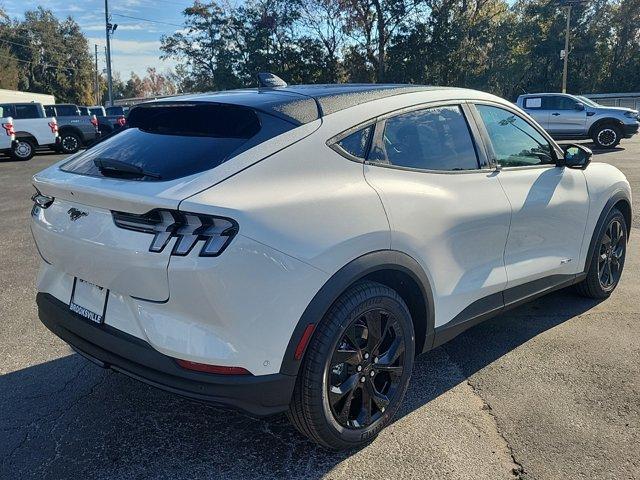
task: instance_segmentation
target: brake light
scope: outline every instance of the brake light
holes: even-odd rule
[[[118,125],[122,127],[126,125],[126,118],[124,116],[120,116],[116,121]]]
[[[172,238],[176,238],[171,254],[179,256],[187,256],[196,244],[202,240],[203,243],[198,256],[217,256],[221,254],[238,232],[238,224],[232,219],[201,214],[157,209],[141,215],[113,211],[112,215],[114,222],[118,227],[154,235],[149,248],[150,252],[161,253]]]
[[[2,124],[2,126],[5,130],[7,136],[14,136],[15,134],[14,126],[13,123],[9,122],[10,123],[6,123]]]
[[[98,121],[96,115],[92,115],[90,122],[93,126],[97,128],[98,126]]]
[[[56,121],[55,120],[53,121],[48,123],[49,126],[51,130],[54,134],[58,133],[58,125]]]
[[[179,366],[186,369],[201,372],[217,374],[232,375],[252,375],[249,371],[241,367],[211,365],[188,361],[187,360],[175,359]]]

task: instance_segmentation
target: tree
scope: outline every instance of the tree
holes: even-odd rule
[[[1,33],[6,45],[2,48],[10,50],[10,55],[19,60],[17,85],[13,88],[40,93],[46,93],[54,95],[58,101],[84,104],[93,103],[93,69],[87,41],[76,22],[70,18],[60,22],[49,9],[39,8],[26,12],[24,21],[3,21]]]

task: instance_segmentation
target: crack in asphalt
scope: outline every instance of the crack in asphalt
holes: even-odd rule
[[[516,457],[514,449],[509,442],[500,428],[497,416],[495,414],[491,406],[484,398],[472,382],[464,373],[464,371],[458,363],[454,361],[452,357],[447,350],[445,345],[442,348],[450,362],[459,370],[461,377],[466,378],[466,383],[469,387],[474,395],[478,397],[482,403],[482,410],[486,412],[492,419],[492,422],[495,427],[495,430],[504,443],[512,462],[516,466],[511,469],[511,473],[514,479],[519,480],[524,480],[528,477],[523,465]]]
[[[18,451],[24,447],[29,438],[29,429],[48,419],[57,413],[58,415],[52,419],[53,425],[50,431],[50,435],[56,427],[61,418],[83,400],[94,394],[96,390],[108,377],[111,372],[107,371],[102,377],[93,384],[87,393],[77,397],[68,405],[63,408],[51,411],[43,415],[39,416],[25,424],[9,428],[15,430],[25,428],[25,432],[19,443],[6,455],[2,459],[2,465],[5,466],[7,461],[9,461]],[[82,366],[70,381],[68,381],[63,388],[59,389],[58,392],[64,391],[68,384],[79,377],[80,373],[85,370],[86,366]]]

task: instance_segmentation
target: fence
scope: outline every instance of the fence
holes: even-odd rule
[[[618,93],[596,94],[584,94],[584,96],[602,105],[631,108],[636,110],[640,110],[640,91],[635,93]]]

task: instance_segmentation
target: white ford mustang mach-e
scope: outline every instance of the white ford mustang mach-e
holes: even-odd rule
[[[614,290],[621,276],[631,220],[631,190],[623,174],[610,165],[590,162],[591,152],[580,146],[559,147],[531,118],[513,104],[489,94],[465,89],[393,85],[331,85],[287,86],[276,79],[260,88],[171,98],[144,104],[131,110],[125,130],[36,174],[32,229],[41,260],[37,299],[41,322],[80,353],[95,362],[148,383],[185,396],[263,414],[286,412],[300,431],[323,446],[335,449],[355,447],[371,440],[393,418],[407,388],[415,355],[436,347],[488,317],[553,290],[573,285],[587,297],[605,298]]]

